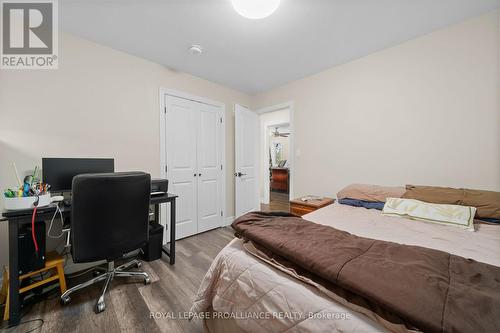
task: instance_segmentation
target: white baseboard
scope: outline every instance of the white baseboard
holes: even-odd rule
[[[225,217],[223,222],[223,226],[227,226],[231,225],[235,218],[236,217],[233,216],[229,217]]]

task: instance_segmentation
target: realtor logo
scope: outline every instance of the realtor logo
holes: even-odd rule
[[[1,55],[0,68],[5,69],[57,69],[58,65],[58,31],[57,0],[33,0],[29,1],[17,0],[1,0],[1,7],[2,28],[1,41]]]

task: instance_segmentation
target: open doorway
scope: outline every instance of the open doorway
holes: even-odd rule
[[[260,158],[261,178],[260,184],[261,196],[261,210],[266,211],[289,211],[289,202],[292,192],[293,158],[293,135],[292,112],[291,104],[286,104],[268,108],[259,111],[261,150]]]
[[[269,192],[269,206],[265,208],[271,211],[289,211],[290,175],[290,162],[289,158],[290,154],[290,127],[289,123],[272,126],[267,127],[269,160],[267,165],[269,169],[269,188],[265,190]]]

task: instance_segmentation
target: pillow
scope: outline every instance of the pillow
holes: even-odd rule
[[[477,209],[476,214],[477,218],[500,219],[500,192],[464,189],[459,189],[440,187],[407,185],[403,198],[414,199],[431,203],[448,204],[452,204],[476,207]]]
[[[344,198],[346,199],[340,199],[337,201],[341,204],[357,207],[363,207],[367,209],[373,209],[382,210],[384,206],[384,202],[376,202],[366,201],[348,198]]]
[[[460,205],[463,199],[464,195],[464,190],[450,188],[430,186],[424,186],[406,185],[406,191],[401,198],[414,199],[431,203],[444,204]]]
[[[388,198],[383,208],[382,215],[390,216],[405,217],[426,222],[458,227],[474,231],[474,227],[473,225],[476,208],[467,206],[442,204],[434,204],[412,199],[396,198]]]
[[[465,189],[465,196],[461,204],[467,206],[472,206],[477,208],[476,216],[479,218],[500,219],[500,192],[476,190]]]
[[[405,187],[392,187],[372,185],[360,184],[351,184],[341,190],[337,194],[337,199],[343,199],[347,198],[365,201],[380,202],[385,202],[387,197],[401,197],[405,192]]]

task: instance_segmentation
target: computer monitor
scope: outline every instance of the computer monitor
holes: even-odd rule
[[[79,174],[94,173],[110,173],[114,172],[114,159],[100,158],[42,158],[42,172],[43,182],[49,184],[51,187],[51,191],[58,191],[63,192],[71,190],[73,177]]]

